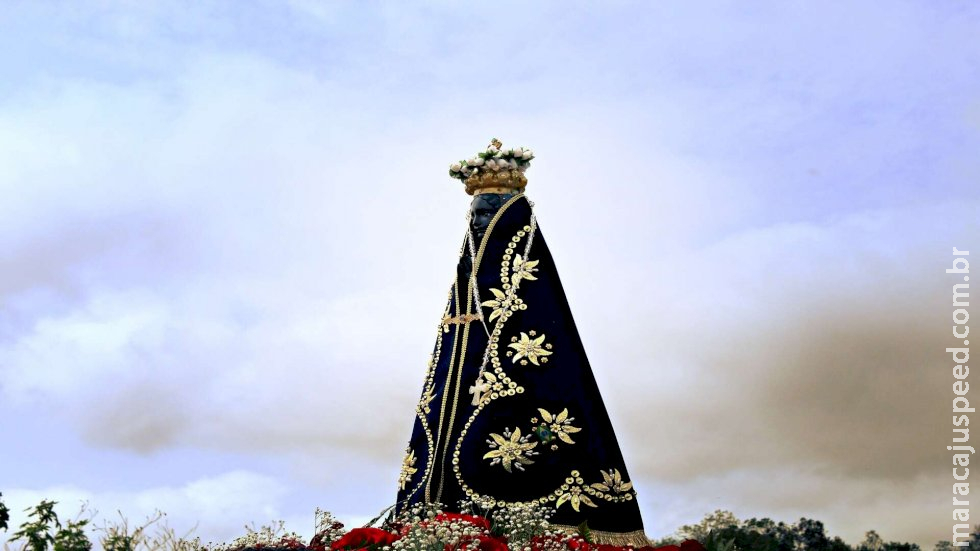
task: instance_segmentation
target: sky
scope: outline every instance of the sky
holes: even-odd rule
[[[805,517],[823,521],[828,532],[856,545],[868,530],[927,548],[951,536],[950,387],[950,250],[980,249],[980,41],[980,7],[974,2],[585,2],[290,2],[7,2],[0,14],[0,486],[16,527],[40,499],[56,499],[61,517],[70,519],[86,501],[102,521],[124,515],[134,522],[162,509],[171,528],[221,542],[276,519],[309,538],[316,506],[354,526],[391,505],[427,361],[463,235],[469,199],[447,165],[482,150],[492,137],[535,150],[527,190],[552,253],[634,484],[648,537],[660,538],[718,509],[791,523]]]

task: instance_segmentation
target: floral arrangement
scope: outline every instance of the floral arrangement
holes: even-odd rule
[[[75,519],[60,519],[53,508],[58,502],[43,500],[36,507],[24,509],[30,514],[3,545],[3,551],[93,551],[95,540],[106,551],[740,551],[763,548],[823,549],[828,548],[850,551],[866,551],[871,548],[912,549],[917,545],[892,541],[887,543],[872,529],[863,543],[851,547],[835,535],[831,540],[821,531],[814,532],[813,527],[822,525],[819,521],[803,518],[793,525],[772,522],[765,534],[760,534],[757,519],[739,521],[731,512],[718,510],[708,515],[698,524],[681,526],[673,535],[640,546],[597,543],[598,536],[584,522],[569,534],[548,522],[555,509],[545,505],[511,506],[491,509],[466,500],[459,502],[460,513],[444,512],[440,503],[416,504],[386,518],[379,527],[373,527],[392,506],[362,527],[347,529],[328,512],[317,508],[314,517],[314,537],[308,542],[296,532],[286,531],[283,520],[257,530],[246,525],[247,534],[228,543],[202,542],[200,537],[190,537],[194,529],[181,535],[165,524],[166,513],[158,510],[143,523],[133,526],[120,512],[121,522],[105,521],[103,528],[92,524],[96,513],[84,504]],[[11,515],[0,494],[0,532],[8,531]],[[950,546],[948,539],[937,543],[936,549]]]
[[[437,503],[418,503],[387,521],[379,529],[370,525],[343,532],[341,525],[328,516],[318,524],[318,531],[308,548],[317,551],[598,551],[705,551],[705,547],[696,540],[688,539],[677,545],[635,547],[592,543],[588,528],[583,524],[575,535],[552,529],[547,519],[554,512],[551,508],[534,504],[526,507],[518,506],[497,509],[489,517],[479,513],[473,502],[463,501],[461,510],[469,513],[443,512]]]
[[[501,170],[516,170],[521,173],[525,172],[534,156],[531,149],[520,147],[502,150],[502,144],[497,138],[493,138],[486,150],[467,160],[461,160],[449,166],[449,176],[463,181],[475,175],[488,172],[497,172]]]
[[[165,513],[159,511],[140,526],[131,527],[126,519],[95,530],[104,533],[99,539],[102,548],[108,551],[740,551],[732,545],[734,540],[720,544],[708,533],[704,546],[696,539],[685,539],[678,545],[673,537],[662,541],[667,545],[621,546],[595,542],[592,533],[584,521],[573,534],[557,529],[547,521],[555,511],[551,507],[534,503],[526,506],[511,506],[489,509],[469,500],[461,500],[459,512],[444,512],[440,503],[418,503],[386,518],[378,528],[374,526],[391,506],[362,527],[348,530],[328,512],[316,508],[314,536],[307,544],[299,534],[285,529],[283,521],[257,530],[246,525],[247,534],[226,543],[202,543],[199,537],[189,539],[190,533],[179,535],[166,525],[157,525],[157,534],[152,534],[148,529],[163,519]],[[4,547],[5,551],[93,551],[93,543],[84,529],[93,518],[81,518],[86,511],[85,506],[78,518],[63,524],[54,511],[55,502],[43,501]],[[9,513],[0,500],[0,532],[7,529]]]

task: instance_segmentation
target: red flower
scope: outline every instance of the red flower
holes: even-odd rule
[[[441,521],[450,522],[456,520],[470,523],[486,530],[490,530],[490,522],[484,517],[458,513],[448,512],[443,512],[434,517],[433,521]]]
[[[461,548],[471,541],[479,541],[479,551],[508,551],[508,547],[506,541],[500,538],[494,537],[490,535],[480,534],[480,535],[461,538],[461,539],[457,547]]]
[[[398,539],[398,535],[373,527],[366,527],[362,528],[354,528],[331,545],[331,551],[354,548],[355,549],[368,547],[372,545],[389,545]]]
[[[592,546],[585,540],[579,536],[575,536],[567,541],[567,546],[571,549],[575,551],[591,551]]]

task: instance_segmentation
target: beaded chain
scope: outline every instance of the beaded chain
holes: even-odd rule
[[[482,307],[482,302],[479,296],[476,274],[476,257],[475,240],[472,233],[470,222],[472,215],[470,212],[467,216],[467,235],[466,240],[468,244],[471,257],[470,284],[473,290],[473,296],[475,303],[476,311],[485,330],[487,332],[486,322],[483,316]],[[525,246],[523,258],[525,262],[528,260],[530,251],[532,245],[534,233],[536,229],[536,217],[533,211],[534,203],[529,200],[527,202],[532,209],[529,224],[528,238]],[[474,382],[478,382],[481,380],[486,367],[489,361],[491,348],[490,347],[491,340],[487,342],[480,369]]]

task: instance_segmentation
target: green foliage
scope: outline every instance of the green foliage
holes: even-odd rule
[[[717,510],[704,517],[701,522],[695,525],[684,525],[677,529],[677,533],[681,539],[694,539],[700,542],[704,542],[707,538],[710,532],[737,526],[739,522],[732,512]]]
[[[11,541],[24,541],[23,549],[29,551],[46,551],[49,547],[54,551],[91,551],[92,543],[84,531],[84,527],[89,524],[90,519],[80,519],[81,513],[85,512],[84,504],[78,518],[68,521],[67,525],[63,527],[53,508],[58,502],[42,500],[40,504],[33,508],[24,509],[30,512],[27,522],[23,523],[18,531],[14,533]],[[8,516],[2,520],[5,529]]]
[[[722,536],[710,533],[703,543],[707,551],[735,551],[735,538],[726,539]]]
[[[652,547],[659,547],[667,545],[679,545],[682,541],[675,535],[667,535],[662,538],[656,539],[651,538],[650,541]]]
[[[53,509],[57,502],[44,500],[33,509],[29,508],[24,511],[31,511],[27,519],[13,535],[10,543],[20,541],[23,545],[13,551],[92,551],[93,544],[85,530],[90,525],[92,518],[80,518],[86,511],[86,505],[82,506],[81,512],[77,518],[69,521],[63,525]],[[105,534],[98,540],[105,551],[134,551],[139,548],[151,550],[186,551],[200,551],[204,549],[198,537],[188,541],[187,536],[179,537],[169,527],[161,527],[153,537],[149,537],[145,531],[166,514],[156,510],[155,516],[142,525],[130,530],[126,519],[120,514],[121,522],[114,524],[106,523],[103,528],[94,528],[95,531],[101,531]],[[11,547],[5,546],[5,551],[11,551]]]
[[[0,530],[6,531],[8,529],[9,515],[9,510],[6,506],[2,501],[2,492],[0,492]]]
[[[27,522],[23,523],[18,531],[14,533],[11,541],[25,540],[26,549],[30,551],[46,551],[49,546],[53,547],[55,540],[55,530],[60,528],[60,523],[53,508],[57,502],[43,500],[32,511],[30,507],[24,511],[30,511]]]
[[[716,510],[697,524],[683,526],[676,531],[680,539],[695,539],[703,543],[708,551],[920,551],[918,544],[893,542],[885,543],[874,530],[867,532],[865,541],[852,548],[838,536],[828,537],[821,521],[805,518],[792,525],[766,518],[740,521],[730,511]]]
[[[83,530],[83,528],[89,523],[89,519],[69,521],[67,526],[58,531],[54,538],[54,551],[90,551],[93,545]]]
[[[871,530],[866,532],[864,541],[856,547],[856,551],[920,551],[920,547],[916,544],[895,542],[885,542],[875,530]],[[972,539],[976,540],[977,534],[974,534]],[[974,545],[971,541],[971,547],[975,549]]]

